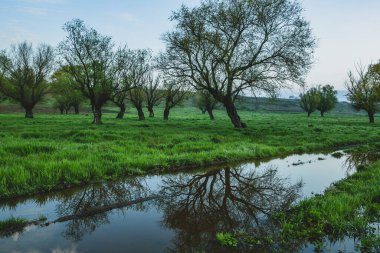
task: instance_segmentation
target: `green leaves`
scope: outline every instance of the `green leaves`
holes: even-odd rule
[[[219,232],[216,234],[216,238],[218,242],[225,246],[237,247],[236,246],[238,245],[238,241],[231,233],[227,232]]]

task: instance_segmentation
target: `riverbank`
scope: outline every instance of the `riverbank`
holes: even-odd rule
[[[308,243],[313,244],[317,251],[322,251],[327,243],[342,241],[352,238],[356,238],[356,245],[358,252],[379,252],[380,248],[380,232],[376,229],[380,223],[380,160],[371,165],[362,165],[358,168],[358,172],[347,178],[333,184],[326,190],[324,194],[303,200],[292,208],[289,212],[280,214],[278,218],[281,228],[280,241],[296,246]],[[365,162],[366,157],[361,157],[360,161]]]
[[[242,112],[241,116],[248,125],[248,129],[234,129],[223,111],[216,111],[216,121],[211,121],[195,109],[183,108],[173,112],[169,121],[164,123],[159,112],[156,118],[138,122],[134,114],[128,114],[124,120],[116,120],[113,114],[104,114],[104,124],[100,126],[91,126],[91,116],[79,115],[36,115],[35,119],[27,120],[20,114],[8,114],[0,115],[0,198],[7,198],[50,191],[96,181],[117,179],[129,175],[139,175],[151,172],[170,171],[174,169],[191,168],[217,163],[234,162],[266,158],[296,153],[308,152],[355,144],[363,144],[380,141],[380,130],[378,124],[370,125],[365,117],[353,116],[329,116],[322,118],[315,115],[309,119],[303,114],[283,114]]]

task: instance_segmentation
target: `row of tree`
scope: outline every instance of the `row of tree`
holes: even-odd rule
[[[310,66],[315,43],[309,24],[302,15],[302,8],[297,1],[287,0],[262,0],[258,1],[246,0],[203,0],[198,7],[191,8],[183,6],[172,15],[171,19],[175,24],[175,28],[162,36],[167,47],[151,64],[151,53],[147,50],[131,50],[124,47],[116,49],[110,37],[99,34],[95,29],[86,27],[82,20],[75,19],[63,25],[67,35],[56,50],[61,71],[70,79],[70,84],[62,90],[58,88],[57,93],[62,94],[75,90],[90,102],[94,116],[93,122],[97,124],[101,122],[102,108],[106,102],[113,101],[120,106],[120,117],[122,117],[125,98],[129,96],[130,101],[136,108],[140,107],[142,94],[147,94],[146,89],[140,88],[142,84],[156,83],[155,77],[159,71],[162,76],[162,85],[168,94],[165,99],[165,116],[170,110],[188,90],[198,91],[209,96],[224,107],[233,124],[237,129],[246,127],[239,116],[234,102],[237,97],[247,92],[251,94],[260,91],[271,93],[284,86],[288,87],[292,83],[302,83],[303,78]],[[32,109],[46,92],[54,68],[54,51],[50,46],[42,45],[34,52],[28,42],[13,47],[9,52],[3,51],[0,55],[1,90],[6,96],[19,102],[25,108],[27,117],[32,117]],[[75,107],[75,101],[66,101],[62,97],[57,103],[64,111],[70,105]],[[150,114],[154,115],[151,105],[156,103],[147,97],[146,102],[150,104]],[[207,112],[213,106],[212,102],[204,107]]]
[[[348,92],[347,97],[353,108],[359,111],[363,110],[367,112],[370,124],[375,122],[375,113],[380,110],[380,62],[376,64],[370,64],[367,68],[361,65],[357,65],[354,71],[349,71],[348,76],[348,81],[346,81],[346,87]],[[329,85],[325,86],[320,86],[311,88],[304,93],[300,94],[300,105],[303,110],[308,113],[308,117],[316,110],[320,111],[322,117],[327,112],[333,109],[337,102],[336,92],[333,86]]]

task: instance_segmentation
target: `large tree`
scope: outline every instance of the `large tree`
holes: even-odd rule
[[[309,118],[311,114],[312,113],[317,110],[317,108],[320,102],[320,94],[318,88],[313,87],[304,93],[300,94],[300,106],[308,115]]]
[[[346,83],[346,87],[348,91],[347,97],[353,107],[357,110],[365,110],[368,115],[370,124],[375,122],[375,114],[379,109],[378,103],[380,103],[380,63],[368,65],[368,68],[361,65],[356,66],[355,72],[351,70],[348,74],[349,79]]]
[[[112,100],[120,109],[120,110],[117,116],[118,119],[123,119],[126,107],[125,103],[127,98],[132,99],[132,103],[138,111],[140,120],[143,120],[143,115],[142,108],[140,111],[138,108],[140,103],[137,101],[142,98],[140,93],[141,89],[137,91],[132,91],[132,90],[145,85],[147,73],[151,70],[151,66],[152,56],[151,51],[145,49],[133,50],[125,48],[120,51],[120,56],[122,61],[123,67],[118,76],[115,88],[112,96]]]
[[[23,42],[17,45],[13,45],[9,51],[4,51],[0,52],[0,66],[1,92],[7,97],[19,103],[25,110],[25,118],[33,118],[33,109],[37,103],[41,101],[48,89],[47,80],[53,69],[54,65],[54,55],[53,48],[45,44],[41,44],[36,50],[33,50],[32,44],[27,42]]]
[[[241,120],[233,101],[235,97],[246,90],[258,90],[270,92],[278,87],[287,86],[291,83],[300,83],[303,76],[311,65],[311,60],[315,43],[309,24],[302,16],[302,9],[298,1],[288,0],[203,0],[199,7],[191,8],[183,6],[171,16],[171,20],[176,22],[175,30],[165,34],[163,38],[167,45],[166,52],[159,57],[159,67],[169,75],[191,79],[194,88],[207,90],[217,100],[223,104],[235,128],[242,128],[246,126]]]
[[[318,87],[319,95],[319,102],[316,109],[320,111],[321,116],[323,117],[325,113],[332,110],[336,105],[338,101],[336,96],[337,92],[338,91],[334,90],[334,87],[330,85],[326,85],[322,87],[320,86]]]
[[[69,65],[69,73],[74,77],[77,86],[82,92],[84,96],[90,100],[94,116],[93,124],[101,124],[102,109],[103,105],[112,98],[113,91],[117,85],[117,79],[121,70],[124,66],[120,51],[115,51],[110,37],[99,34],[95,29],[86,27],[83,21],[75,19],[64,24],[64,29],[67,33],[66,39],[59,44],[59,51],[64,65]]]

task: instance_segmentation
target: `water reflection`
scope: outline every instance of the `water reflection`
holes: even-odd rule
[[[215,238],[217,232],[229,231],[246,232],[258,240],[262,238],[275,238],[276,227],[272,224],[271,215],[277,211],[287,210],[301,195],[312,191],[320,192],[332,182],[344,178],[347,167],[349,174],[379,158],[379,154],[351,154],[338,159],[319,154],[315,155],[292,156],[285,159],[277,159],[259,166],[247,165],[204,171],[191,174],[185,173],[161,176],[132,178],[118,182],[95,184],[82,188],[45,195],[41,195],[34,199],[14,200],[0,203],[0,216],[3,220],[11,215],[24,217],[34,219],[40,214],[47,215],[49,227],[43,228],[36,228],[23,235],[19,235],[18,245],[23,245],[25,251],[29,251],[29,241],[38,241],[41,234],[58,229],[58,235],[51,239],[52,249],[67,249],[67,240],[75,245],[76,252],[99,252],[103,242],[97,239],[99,235],[106,236],[115,246],[111,252],[124,252],[126,248],[138,252],[150,252],[158,245],[162,246],[155,251],[184,252],[231,252],[231,248],[222,248]],[[237,252],[270,252],[269,248],[261,245],[254,249],[243,244],[243,248],[233,249]],[[14,250],[16,246],[7,238],[0,238],[0,251]],[[130,246],[136,242],[127,239],[136,231],[136,226],[141,227],[142,238],[135,246]],[[307,161],[298,166],[289,166],[296,161]],[[305,179],[306,186],[302,188],[299,178]],[[122,219],[129,222],[117,224]],[[142,219],[132,223],[136,217]],[[101,230],[108,226],[107,232]],[[130,228],[131,222],[135,227]],[[289,174],[293,178],[286,178]],[[278,167],[279,171],[272,169]],[[40,249],[36,245],[36,251]]]
[[[60,218],[58,218],[55,222],[67,222],[64,234],[65,238],[75,241],[79,241],[86,234],[90,234],[102,225],[110,223],[108,216],[109,214],[107,211],[122,207],[127,207],[130,209],[138,211],[142,211],[146,209],[145,199],[147,198],[150,193],[149,189],[141,180],[135,179],[130,179],[126,181],[115,183],[99,184],[90,186],[69,196],[63,196],[56,208],[56,212]],[[125,213],[127,208],[118,210]]]
[[[299,197],[301,182],[291,186],[286,179],[282,179],[277,176],[276,170],[269,169],[263,172],[227,168],[195,175],[183,175],[165,178],[159,195],[163,197],[158,202],[164,213],[163,222],[164,226],[176,230],[177,234],[173,242],[175,246],[171,252],[189,252],[200,250],[213,252],[218,245],[215,241],[216,233],[222,231],[249,231],[261,236],[269,227],[267,221],[268,216],[276,211],[287,209]]]
[[[361,170],[366,168],[372,164],[376,161],[380,159],[380,153],[376,152],[377,153],[372,152],[370,153],[353,153],[346,157],[345,165],[344,165],[347,169],[347,174],[353,174],[351,173],[358,171],[356,170]]]

